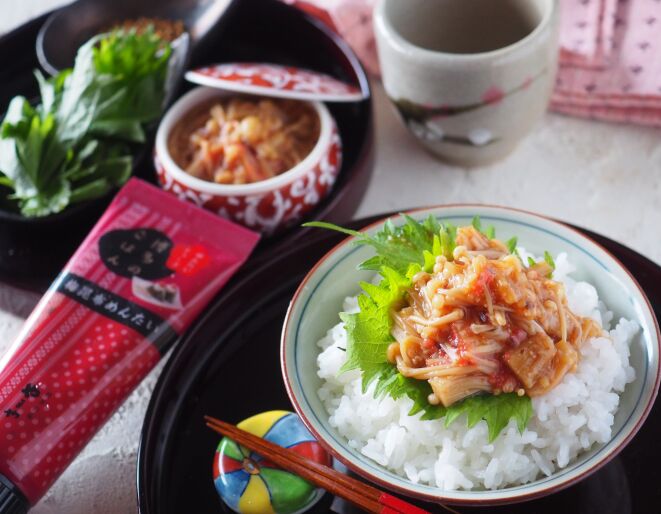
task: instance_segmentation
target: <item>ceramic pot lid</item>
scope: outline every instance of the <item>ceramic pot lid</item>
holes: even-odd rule
[[[290,66],[271,64],[249,63],[225,63],[195,69],[186,73],[185,78],[191,82],[224,90],[275,97],[295,99],[337,102],[353,102],[362,100],[366,98],[361,89],[353,85],[342,82],[326,74]]]

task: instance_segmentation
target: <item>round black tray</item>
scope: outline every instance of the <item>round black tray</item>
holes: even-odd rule
[[[240,0],[232,5],[217,24],[193,50],[190,61],[190,68],[210,63],[245,61],[278,63],[312,69],[327,73],[344,81],[358,85],[367,97],[361,102],[327,104],[337,123],[343,144],[342,166],[333,191],[306,218],[336,221],[350,219],[358,207],[368,185],[373,163],[373,133],[372,102],[366,73],[354,53],[342,39],[319,21],[278,0]],[[43,290],[49,285],[102,213],[113,195],[108,195],[102,199],[68,209],[61,214],[37,220],[28,220],[0,207],[0,280],[28,289]],[[0,55],[16,56],[0,68],[0,113],[4,111],[10,99],[18,93],[30,98],[37,94],[37,84],[32,71],[39,66],[34,51],[37,33],[47,18],[43,16],[0,38]],[[153,129],[141,159],[137,160],[134,174],[144,179],[156,182],[151,155],[154,133]],[[271,252],[276,245],[289,244],[306,233],[294,228],[274,237],[264,239],[257,250]],[[179,96],[194,86],[183,83]]]
[[[140,514],[209,513],[228,512],[217,497],[211,477],[212,460],[219,437],[205,426],[202,416],[209,414],[230,422],[237,422],[255,413],[273,409],[292,409],[281,378],[279,354],[280,333],[287,308],[296,288],[309,269],[344,236],[318,230],[288,249],[257,258],[227,286],[218,300],[175,349],[164,369],[155,388],[145,417],[139,450],[137,481]],[[661,450],[657,435],[661,432],[661,412],[657,403],[641,430],[623,452],[600,471],[576,485],[548,497],[522,504],[490,508],[489,512],[514,514],[579,512],[605,514],[658,513],[661,502],[661,491],[659,487]],[[582,230],[611,251],[636,277],[646,291],[657,316],[661,318],[661,268],[641,255],[605,237]],[[354,512],[353,508],[342,501],[334,501],[333,512]],[[353,222],[353,227],[357,229],[386,215]],[[477,512],[481,509],[460,507],[462,513]],[[423,505],[427,510],[442,512],[436,505]]]

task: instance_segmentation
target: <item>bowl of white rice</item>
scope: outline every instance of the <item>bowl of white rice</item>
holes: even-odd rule
[[[320,260],[303,280],[291,302],[282,333],[281,358],[284,381],[291,400],[300,417],[323,446],[352,471],[385,488],[417,499],[455,504],[487,505],[522,501],[553,493],[581,480],[609,462],[628,444],[646,419],[659,389],[659,326],[651,306],[639,284],[617,259],[597,243],[570,227],[538,215],[507,208],[478,205],[459,205],[423,209],[406,213],[420,222],[431,214],[439,220],[459,226],[470,225],[474,215],[495,228],[500,240],[518,237],[518,252],[525,258],[549,253],[555,259],[554,279],[563,283],[570,308],[578,315],[592,318],[603,330],[603,336],[591,338],[581,345],[578,366],[548,393],[532,398],[533,415],[522,432],[512,420],[494,441],[489,441],[487,424],[482,420],[470,428],[460,419],[448,426],[441,420],[422,420],[420,414],[410,416],[412,401],[406,397],[374,396],[374,385],[363,391],[360,371],[339,372],[346,359],[347,333],[338,313],[356,311],[360,281],[374,281],[375,272],[358,270],[358,265],[373,256],[372,248],[354,245],[349,237]],[[363,229],[372,234],[381,229],[385,220]],[[390,219],[396,226],[404,221],[396,216]]]

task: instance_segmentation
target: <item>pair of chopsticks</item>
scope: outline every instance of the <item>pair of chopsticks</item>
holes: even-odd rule
[[[233,425],[205,415],[205,420],[208,427],[268,459],[275,464],[334,494],[348,501],[370,513],[379,514],[429,514],[428,512],[367,484],[343,474],[329,467],[315,462],[287,449],[256,436]],[[441,505],[446,511],[456,514],[460,514],[451,508]]]

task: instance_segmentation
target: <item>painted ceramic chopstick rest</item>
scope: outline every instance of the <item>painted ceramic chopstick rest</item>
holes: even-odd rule
[[[27,506],[35,504],[78,453],[193,321],[250,254],[259,236],[136,179],[132,179],[121,191],[30,316],[23,331],[0,365],[0,478],[0,495],[12,490],[13,499],[23,510],[1,512],[22,512]]]
[[[557,2],[550,0],[500,3],[487,0],[464,2],[458,0],[442,2],[384,0],[374,10],[374,24],[379,58],[385,89],[407,127],[418,141],[434,154],[446,160],[465,165],[480,165],[499,159],[507,155],[542,116],[546,109],[554,81],[557,56],[557,35],[558,23]]]
[[[294,474],[280,468],[261,455],[248,449],[225,436],[219,443],[214,459],[213,468],[214,484],[222,500],[233,510],[241,514],[291,514],[309,510],[322,498],[324,491]],[[268,411],[249,418],[236,425],[240,428],[327,466],[331,464],[331,457],[318,443],[309,432],[296,414],[285,411]]]
[[[224,501],[240,514],[256,513],[299,514],[315,505],[309,493],[299,494],[298,504],[282,504],[283,497],[290,496],[297,488],[297,482],[307,487],[303,491],[313,489],[314,484],[346,500],[367,512],[383,514],[429,514],[425,510],[333,469],[330,465],[330,458],[313,437],[296,414],[283,411],[273,411],[254,416],[235,426],[208,416],[204,418],[209,428],[224,435],[215,460],[233,471],[214,470],[217,488]],[[273,486],[269,486],[268,474],[258,485],[253,481],[263,468],[275,474],[279,467],[286,471],[280,471],[280,485],[288,484],[280,493]],[[237,468],[245,471],[250,481],[243,487],[234,478]],[[227,458],[229,449],[238,458],[242,458],[242,468]],[[253,493],[253,484],[264,490],[263,499]],[[238,492],[243,493],[237,507],[235,499]],[[453,513],[457,511],[441,505],[443,509]],[[317,489],[320,496],[322,489]]]

